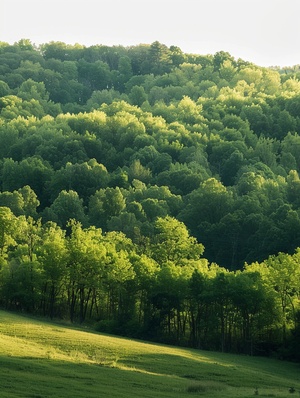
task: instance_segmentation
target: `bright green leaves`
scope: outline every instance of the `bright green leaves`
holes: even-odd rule
[[[297,322],[297,311],[299,311],[300,278],[299,254],[299,250],[297,250],[295,254],[291,255],[283,253],[280,253],[276,256],[271,256],[260,264],[254,263],[246,266],[246,272],[259,272],[261,276],[262,281],[275,301],[277,308],[276,313],[279,318],[282,332],[281,336],[284,343],[286,342],[288,330],[295,326]]]
[[[154,239],[153,252],[155,260],[162,264],[167,264],[168,262],[172,262],[177,265],[185,265],[190,260],[198,260],[203,253],[204,249],[203,245],[197,243],[195,238],[191,237],[185,225],[174,218],[168,216],[164,218],[158,218],[155,223],[156,231],[156,235]]]
[[[10,209],[6,207],[0,207],[0,248],[1,262],[6,260],[8,248],[11,246],[15,246],[16,243],[14,238],[16,235],[16,218]]]

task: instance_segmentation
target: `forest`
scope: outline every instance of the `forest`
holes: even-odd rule
[[[158,42],[129,47],[100,45],[88,47],[53,41],[37,47],[26,38],[12,45],[0,41],[0,304],[2,308],[91,325],[100,331],[184,346],[257,355],[271,355],[300,361],[300,66],[263,68],[222,51],[212,55],[185,54],[176,46],[169,47]]]

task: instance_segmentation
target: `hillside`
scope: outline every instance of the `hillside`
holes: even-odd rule
[[[0,42],[0,305],[4,308],[94,325],[100,331],[206,349],[253,354],[276,355],[299,360],[299,308],[300,286],[299,250],[300,234],[300,154],[300,74],[298,66],[282,69],[262,68],[222,51],[212,55],[185,54],[176,46],[168,47],[158,42],[133,47],[68,45],[60,42],[49,42],[37,48],[27,39],[11,45]]]
[[[288,397],[290,387],[294,387],[296,394],[300,391],[299,372],[299,365],[267,359],[205,352],[145,343],[79,330],[53,323],[46,323],[1,311],[0,316],[1,368],[1,398],[33,397],[37,398],[60,397],[82,398],[87,397],[170,397],[202,395],[206,397],[252,397],[257,387],[260,396]]]
[[[300,163],[298,147],[300,82],[298,67],[281,70],[262,68],[224,52],[204,56],[185,54],[177,47],[167,47],[158,42],[129,48],[101,46],[85,47],[52,42],[37,49],[26,39],[12,46],[2,43],[0,47],[0,91],[1,187],[0,204],[9,206],[16,215],[24,214],[42,217],[44,221],[51,220],[64,227],[69,218],[75,218],[87,226],[94,225],[106,231],[119,230],[138,243],[139,236],[147,237],[153,233],[153,222],[157,216],[171,215],[184,222],[191,232],[205,247],[205,256],[211,261],[230,269],[240,269],[245,262],[260,261],[280,251],[292,253],[299,245],[298,171]],[[25,186],[32,188],[28,193],[19,191]]]

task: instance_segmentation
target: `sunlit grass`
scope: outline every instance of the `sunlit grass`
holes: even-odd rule
[[[42,322],[13,314],[0,311],[0,354],[1,368],[0,377],[0,397],[83,397],[176,397],[200,395],[207,397],[253,397],[257,388],[259,396],[280,397],[291,396],[289,388],[294,387],[296,396],[300,396],[300,365],[263,358],[258,358],[200,351],[153,344],[80,330],[48,322]]]

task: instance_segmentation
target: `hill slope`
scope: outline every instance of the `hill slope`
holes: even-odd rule
[[[1,397],[73,397],[169,397],[188,396],[192,393],[202,393],[207,397],[253,397],[256,386],[260,396],[286,397],[290,395],[289,388],[293,387],[300,392],[299,365],[262,358],[247,357],[162,346],[78,330],[52,323],[47,323],[0,311],[0,320],[1,374],[0,372]]]

